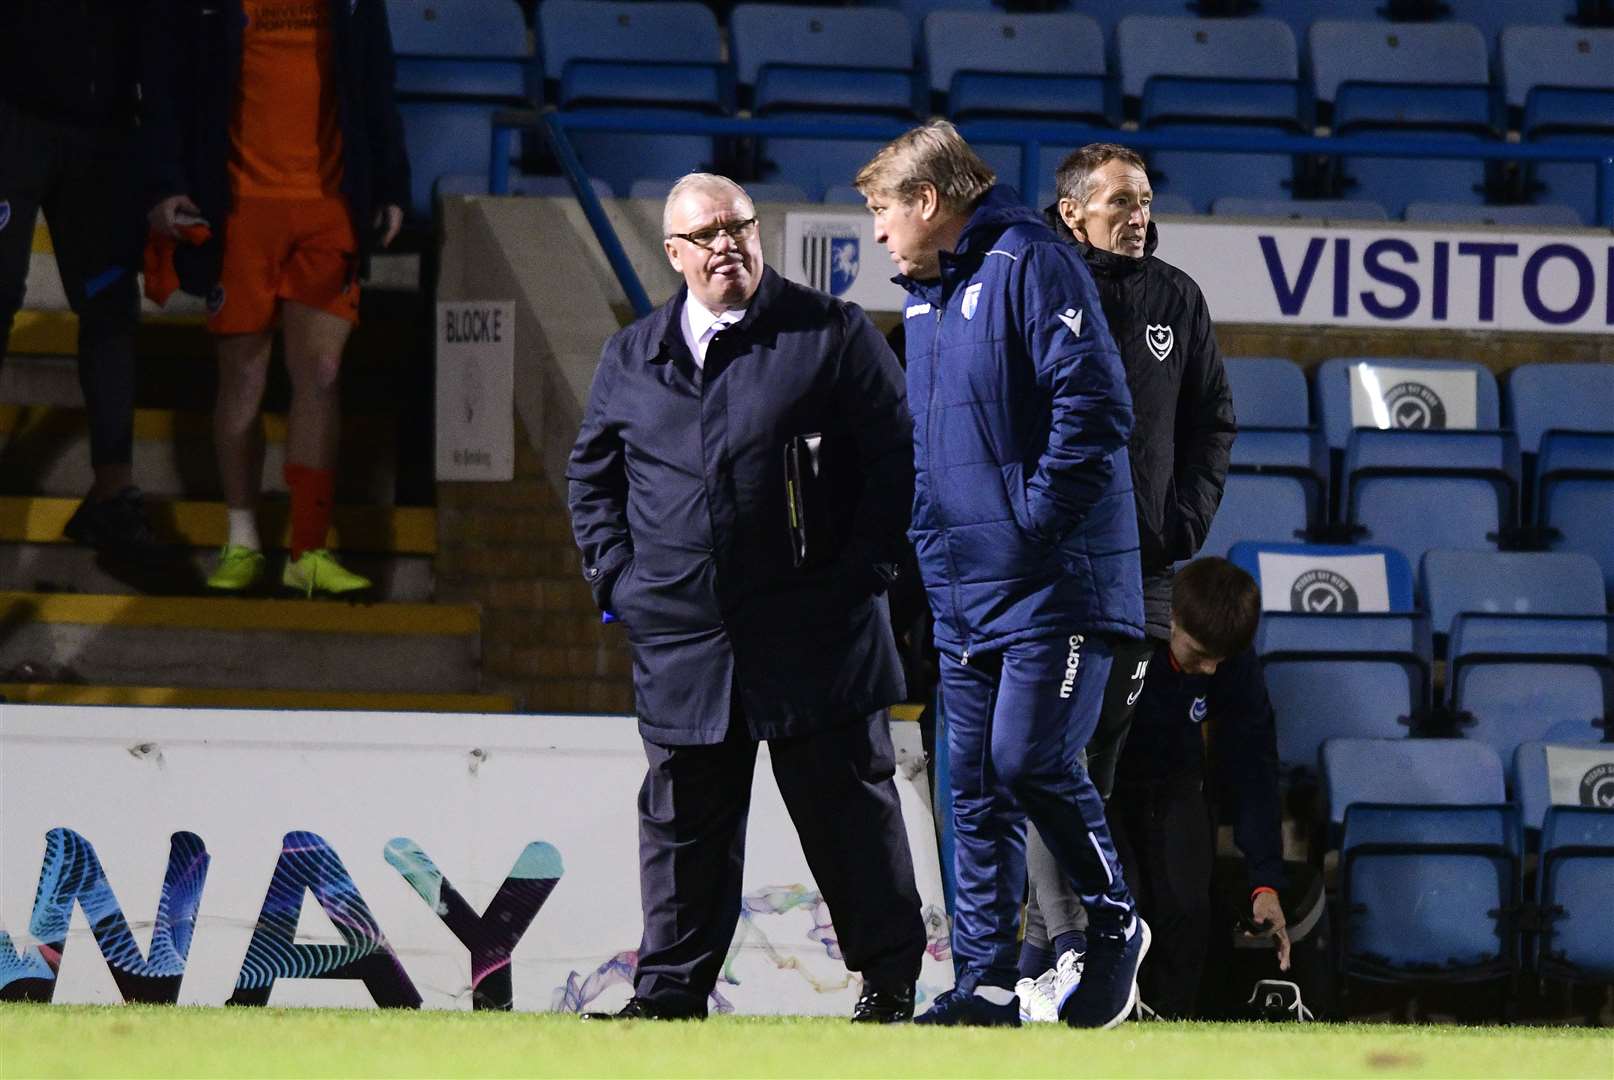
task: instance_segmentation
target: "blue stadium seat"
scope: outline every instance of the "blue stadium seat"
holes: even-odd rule
[[[810,201],[800,187],[794,184],[778,182],[748,181],[742,185],[756,204],[772,202],[777,203],[806,202]],[[664,200],[677,179],[659,178],[647,178],[634,181],[629,190],[629,197]]]
[[[1473,24],[1480,30],[1493,54],[1497,51],[1500,38],[1506,28],[1540,25],[1562,28],[1577,14],[1577,0],[1439,0],[1451,20]]]
[[[1151,209],[1151,216],[1168,215],[1191,215],[1195,213],[1192,203],[1185,197],[1169,193],[1155,193]]]
[[[1321,614],[1344,614],[1356,612],[1412,612],[1414,608],[1412,569],[1404,555],[1394,549],[1373,545],[1280,544],[1245,541],[1234,545],[1227,557],[1253,576],[1262,588],[1263,610]]]
[[[1416,614],[1295,614],[1267,611],[1261,622],[1256,643],[1276,715],[1279,761],[1286,770],[1305,772],[1315,767],[1319,748],[1325,740],[1343,737],[1392,738],[1407,736],[1429,706],[1432,653],[1427,620]]]
[[[1519,366],[1510,373],[1507,385],[1508,414],[1524,454],[1533,456],[1540,452],[1543,435],[1552,430],[1614,433],[1614,365],[1606,363],[1533,363]]]
[[[1211,211],[1217,215],[1272,218],[1289,220],[1304,219],[1387,221],[1390,217],[1382,205],[1369,199],[1261,199],[1236,196],[1222,196],[1213,201]]]
[[[1415,565],[1431,549],[1490,550],[1516,522],[1519,467],[1516,443],[1511,432],[1442,430],[1422,431],[1359,429],[1353,432],[1344,456],[1340,502],[1342,519],[1360,531],[1361,539],[1400,548]]]
[[[1564,143],[1606,142],[1614,136],[1614,29],[1561,26],[1512,26],[1501,32],[1500,67],[1507,101],[1525,141]],[[1591,163],[1544,162],[1532,164],[1529,171],[1532,193],[1542,200],[1573,206],[1585,225],[1596,223],[1596,173]]]
[[[1614,661],[1611,657],[1611,623],[1607,616],[1551,616],[1484,614],[1457,615],[1448,648],[1447,688],[1452,710],[1459,715],[1461,735],[1490,744],[1509,762],[1520,742],[1546,739],[1551,732],[1567,724],[1589,731],[1608,714],[1610,689],[1614,681]]]
[[[732,55],[743,96],[747,90],[755,116],[816,120],[828,131],[837,119],[900,118],[908,121],[916,116],[914,74],[907,17],[893,9],[801,6],[778,4],[741,4],[730,15]],[[883,144],[882,140],[764,139],[757,148],[762,178],[798,183],[812,198],[820,198],[829,184],[846,183]]]
[[[1383,739],[1339,738],[1327,740],[1320,749],[1321,768],[1330,823],[1343,828],[1348,807],[1356,803],[1417,805],[1494,806],[1507,802],[1502,763],[1495,751],[1484,744],[1452,739]]]
[[[866,198],[856,188],[849,184],[834,184],[825,188],[822,200],[825,204],[866,206]]]
[[[1595,562],[1586,556],[1570,553],[1516,552],[1431,551],[1423,561],[1420,591],[1423,609],[1428,612],[1436,635],[1450,635],[1457,616],[1464,612],[1541,615],[1603,615],[1607,612],[1599,591],[1600,573]]]
[[[1416,201],[1407,203],[1403,218],[1409,222],[1496,225],[1528,228],[1545,227],[1578,227],[1583,223],[1579,212],[1571,206],[1559,204],[1476,206],[1467,204]]]
[[[1127,15],[1117,25],[1116,36],[1123,99],[1135,101],[1140,122],[1145,129],[1243,133],[1253,130],[1296,132],[1302,127],[1298,54],[1292,34],[1284,23],[1268,19],[1199,19]],[[1250,196],[1282,198],[1293,185],[1293,161],[1289,155],[1159,150],[1148,154],[1151,182],[1157,190],[1185,196],[1203,213],[1218,196],[1237,192]]]
[[[1386,0],[1328,0],[1327,4],[1315,0],[1262,0],[1259,11],[1263,16],[1282,20],[1288,24],[1297,42],[1307,42],[1310,26],[1320,18],[1355,21],[1370,21],[1379,20],[1386,5]]]
[[[1419,143],[1450,142],[1462,146],[1495,137],[1498,133],[1489,86],[1488,49],[1478,29],[1461,23],[1375,23],[1320,19],[1312,24],[1309,35],[1314,91],[1345,151],[1352,134]],[[1381,202],[1393,216],[1401,216],[1408,201],[1484,202],[1487,169],[1481,160],[1342,156],[1339,164],[1343,192]]]
[[[1316,369],[1314,398],[1320,411],[1326,443],[1332,450],[1343,452],[1354,427],[1403,427],[1405,421],[1420,422],[1426,427],[1471,427],[1478,430],[1498,430],[1501,426],[1500,396],[1494,374],[1482,365],[1466,361],[1432,360],[1395,357],[1346,357],[1324,360]],[[1378,398],[1389,406],[1413,391],[1401,389],[1399,382],[1416,383],[1420,374],[1428,372],[1438,381],[1444,373],[1472,373],[1474,423],[1460,426],[1449,415],[1439,420],[1422,413],[1399,417],[1388,406],[1382,414],[1372,409],[1353,409],[1352,381],[1354,376],[1364,388],[1373,379],[1379,384]],[[1394,369],[1398,382],[1383,386],[1387,377],[1379,373],[1385,368]],[[1364,364],[1370,371],[1353,375],[1353,369]],[[1432,386],[1419,385],[1424,390],[1432,390]],[[1443,400],[1440,413],[1447,413]],[[1421,393],[1412,395],[1427,400]]]
[[[1537,901],[1544,922],[1538,945],[1537,972],[1544,977],[1574,982],[1614,983],[1614,920],[1608,916],[1608,883],[1614,879],[1614,810],[1606,802],[1596,806],[1552,806],[1547,809],[1543,823]]]
[[[1228,476],[1223,498],[1208,535],[1200,551],[1201,555],[1225,555],[1234,543],[1243,540],[1291,542],[1309,527],[1313,518],[1306,485],[1296,477],[1284,475],[1258,475],[1246,473],[1233,473]]]
[[[939,9],[924,20],[925,58],[933,106],[956,121],[986,117],[1034,117],[1040,120],[1072,120],[1108,127],[1112,121],[1108,100],[1104,38],[1095,19],[1067,13],[1016,14]]]
[[[1492,805],[1403,805],[1353,801],[1345,809],[1340,852],[1340,895],[1345,916],[1340,934],[1342,971],[1347,976],[1377,982],[1441,983],[1501,979],[1513,975],[1519,967],[1518,910],[1520,895],[1521,838],[1516,808],[1498,801]],[[1445,755],[1434,755],[1430,767],[1451,768]],[[1425,744],[1439,749],[1451,744],[1429,739]],[[1328,764],[1343,767],[1343,758],[1335,757]],[[1475,779],[1487,770],[1470,770]]]
[[[478,192],[488,191],[487,167],[493,116],[498,110],[526,104],[537,98],[540,85],[520,9],[506,0],[388,0],[387,10],[395,54],[395,91],[412,167],[411,217],[430,219],[434,191],[443,177],[467,177],[450,181],[450,190],[473,184]]]
[[[514,196],[575,198],[575,193],[568,179],[564,176],[532,174],[518,174],[510,178],[508,194]],[[477,195],[486,193],[486,177],[479,174],[449,174],[439,178],[436,188],[436,195]],[[590,178],[589,183],[595,197],[603,200],[613,198],[615,194],[609,184],[598,178]]]
[[[1001,7],[992,0],[869,0],[868,6],[890,7],[902,12],[909,21],[913,38],[916,42],[921,37],[926,19],[933,13],[938,11],[982,13],[1001,12]]]
[[[1320,492],[1326,462],[1318,429],[1310,421],[1309,394],[1304,374],[1296,364],[1283,358],[1228,358],[1224,363],[1240,426],[1232,451],[1232,468],[1243,470],[1290,471],[1310,478]]]
[[[1598,560],[1604,569],[1606,587],[1614,595],[1614,530],[1607,525],[1614,517],[1614,366],[1604,363],[1568,364],[1538,363],[1515,368],[1508,382],[1509,413],[1523,450],[1535,522],[1559,530],[1550,542],[1553,550],[1581,552]]]
[[[711,9],[691,0],[546,0],[537,12],[547,78],[554,87],[553,99],[563,111],[611,113],[649,108],[664,110],[670,118],[725,114],[732,109],[732,94],[723,62],[720,32]],[[632,182],[648,172],[665,175],[714,168],[718,155],[710,137],[666,134],[578,133],[570,138],[587,173],[608,180],[617,192],[625,194]]]
[[[1519,745],[1515,751],[1513,767],[1515,802],[1520,806],[1522,822],[1528,833],[1540,834],[1548,807],[1554,805],[1581,805],[1582,791],[1580,782],[1566,783],[1561,775],[1556,798],[1549,764],[1550,758],[1566,751],[1574,756],[1574,761],[1596,761],[1610,766],[1609,772],[1614,775],[1614,743],[1601,742],[1599,738],[1581,736],[1568,741],[1557,737],[1541,741],[1528,741]],[[1573,771],[1566,771],[1566,778],[1574,780]]]

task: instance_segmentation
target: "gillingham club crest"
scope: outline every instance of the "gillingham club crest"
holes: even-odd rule
[[[860,270],[860,238],[856,226],[830,224],[820,224],[808,228],[802,239],[802,263],[808,283],[811,287],[838,297],[842,296],[854,285]]]

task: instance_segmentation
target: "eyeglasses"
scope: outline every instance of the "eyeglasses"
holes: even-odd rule
[[[753,231],[757,223],[757,218],[751,218],[706,228],[690,233],[667,233],[668,239],[675,238],[682,239],[704,249],[710,249],[720,235],[726,235],[737,245]]]

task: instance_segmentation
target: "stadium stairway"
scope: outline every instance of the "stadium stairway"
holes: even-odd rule
[[[361,603],[297,597],[278,584],[290,517],[281,473],[285,443],[284,412],[265,413],[265,497],[259,524],[270,550],[265,582],[246,597],[207,595],[200,584],[226,534],[226,516],[213,459],[209,411],[213,382],[205,338],[196,317],[150,320],[140,329],[134,459],[135,481],[146,493],[148,514],[160,538],[176,548],[174,565],[159,569],[119,566],[63,539],[61,531],[90,480],[88,437],[74,359],[76,328],[69,313],[47,309],[20,312],[11,354],[0,369],[0,696],[9,701],[55,704],[502,712],[515,708],[510,695],[481,693],[482,623],[477,605],[435,603],[438,520],[433,506],[398,504],[397,493],[430,491],[420,480],[418,440],[396,439],[403,397],[385,356],[395,344],[385,335],[414,329],[406,312],[399,329],[356,335],[344,376],[343,444],[331,543],[349,567],[372,578],[377,587]],[[285,409],[284,377],[268,391],[267,409]]]

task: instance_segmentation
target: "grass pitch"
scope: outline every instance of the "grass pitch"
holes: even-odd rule
[[[1134,1024],[1109,1032],[1076,1032],[1050,1025],[1013,1030],[867,1029],[832,1019],[719,1018],[703,1023],[588,1023],[556,1015],[337,1010],[47,1006],[0,1004],[0,1077],[844,1077],[1238,1077],[1493,1077],[1614,1078],[1614,1038],[1606,1030],[1367,1025]]]

